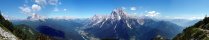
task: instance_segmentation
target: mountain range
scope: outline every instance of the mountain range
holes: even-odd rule
[[[32,36],[32,35],[23,32],[29,32],[31,31],[20,30],[23,29],[28,29],[33,31],[33,33],[37,34],[37,36],[33,36],[33,37],[45,37],[50,39],[63,40],[154,40],[158,38],[165,39],[169,40],[173,38],[178,34],[181,33],[184,28],[187,28],[184,26],[189,26],[199,20],[191,21],[185,20],[181,22],[182,21],[170,20],[160,20],[151,18],[147,16],[136,16],[130,15],[120,8],[116,8],[118,9],[113,10],[110,15],[94,15],[94,16],[90,18],[76,19],[62,19],[46,18],[36,19],[36,17],[29,17],[25,20],[10,20],[14,26],[12,30],[18,30],[24,33],[19,33],[21,34],[27,34],[28,36]],[[19,35],[18,37],[22,37],[24,37]],[[188,25],[187,24],[187,23],[192,23]],[[180,24],[185,24],[183,25],[178,25]],[[19,31],[15,31],[13,32],[17,32]],[[19,34],[14,34],[17,35]],[[23,39],[25,38],[21,38]],[[31,39],[33,39],[32,37]],[[36,20],[33,20],[34,19]],[[41,36],[42,35],[44,36]]]
[[[106,39],[110,39],[125,40],[129,40],[133,39],[140,40],[150,40],[154,39],[157,35],[161,35],[162,36],[166,38],[164,39],[170,39],[174,37],[176,35],[181,32],[183,28],[182,27],[170,22],[166,21],[157,21],[150,18],[144,17],[134,17],[130,15],[129,15],[121,9],[115,9],[110,15],[106,16],[99,16],[95,15],[92,19],[90,23],[83,28],[83,32],[81,32],[81,36],[82,35],[87,39],[91,39],[93,36],[93,38]]]

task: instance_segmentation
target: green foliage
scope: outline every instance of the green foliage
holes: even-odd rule
[[[14,34],[18,37],[23,40],[52,40],[52,37],[42,34],[38,32],[37,32],[28,26],[23,24],[19,25],[16,25],[14,28],[13,34]]]
[[[203,20],[205,25],[206,24],[209,23],[209,17],[205,17]]]
[[[19,38],[17,39],[24,40],[54,40],[52,37],[42,34],[38,32],[37,32],[28,26],[23,24],[14,26],[13,25],[10,21],[6,20],[5,19],[1,14],[1,11],[0,13],[0,27],[5,30],[12,33],[13,34]]]
[[[1,11],[0,14],[0,24],[4,25],[2,26],[4,27],[11,31],[14,31],[12,30],[13,28],[13,24],[7,20],[5,20],[5,18],[1,15]]]
[[[35,40],[35,36],[36,32],[35,32],[27,26],[25,25],[18,25],[14,27],[14,29],[13,34],[14,34],[20,38],[20,39],[29,40]]]
[[[183,30],[183,32],[179,34],[174,38],[172,39],[175,40],[209,40],[208,34],[209,36],[209,29],[208,31],[209,27],[209,17],[205,17],[205,19],[203,19],[203,20],[198,22],[194,25],[187,28]]]
[[[0,12],[0,20],[5,20],[3,16],[2,15],[1,10]]]

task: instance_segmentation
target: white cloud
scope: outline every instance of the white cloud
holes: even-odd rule
[[[33,11],[37,11],[41,10],[41,6],[37,5],[38,4],[34,4],[33,3],[32,8]]]
[[[20,8],[22,13],[28,14],[32,12],[30,8],[31,7],[24,6],[22,7],[18,7]]]
[[[136,15],[138,13],[132,13]]]
[[[159,13],[155,11],[149,11],[151,12],[147,12],[149,13],[144,16],[148,16],[153,17],[155,16],[159,16],[160,13]]]
[[[9,12],[2,12],[1,15],[7,20],[16,20],[16,19],[20,20],[21,19],[13,16],[12,16],[5,14]]]
[[[53,10],[54,12],[63,11],[67,11],[67,9],[62,9],[62,10],[58,8],[55,7]]]
[[[25,5],[21,7],[19,7],[21,10],[21,12],[31,17],[30,19],[43,19],[45,17],[38,15],[37,15],[35,11],[37,11],[41,10],[41,7],[39,5],[35,4],[33,4],[32,7],[29,7]]]
[[[203,17],[202,17],[192,16],[194,17],[190,17],[187,19],[192,20],[199,19],[203,19]]]
[[[35,4],[36,3],[40,5],[46,5],[47,3],[47,1],[45,0],[35,0]]]
[[[60,19],[63,19],[68,20],[69,19],[73,19],[75,17],[69,16],[55,16],[51,17],[48,18]]]
[[[176,17],[170,17],[170,19],[183,19],[194,20],[199,19],[203,19],[203,17],[197,16],[189,16],[191,17],[185,16],[180,16]]]
[[[55,7],[53,11],[57,12],[58,10],[59,12],[59,9]]]
[[[48,3],[51,5],[56,5],[60,4],[58,0],[48,0]]]
[[[133,11],[137,9],[136,7],[131,7],[130,10],[134,10]]]
[[[173,17],[173,19],[184,19],[184,17]]]
[[[57,5],[62,4],[58,1],[60,0],[35,0],[33,1],[39,5],[43,5],[41,6],[46,5]]]
[[[31,6],[27,6],[24,4],[25,5],[18,8],[22,11],[21,12],[27,15],[32,17],[32,19],[41,19],[45,17],[37,14],[35,13],[37,13],[43,9],[48,8],[45,6],[53,6],[54,8],[55,9],[50,11],[67,11],[67,9],[60,10],[60,9],[56,7],[62,3],[58,1],[60,0],[33,0],[30,2],[35,2],[31,4],[33,5]],[[25,0],[25,3],[28,4],[30,3],[26,3],[29,1],[27,0]]]
[[[63,9],[63,11],[67,11],[67,9]]]
[[[35,13],[31,13],[33,14],[26,19],[29,20],[37,20],[41,19],[43,22],[45,18],[44,16],[41,16]]]

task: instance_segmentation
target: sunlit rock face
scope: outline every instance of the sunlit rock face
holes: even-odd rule
[[[18,40],[18,38],[10,32],[6,31],[0,27],[0,40]]]
[[[92,16],[92,21],[89,22],[81,32],[80,30],[80,34],[83,35],[84,39],[93,39],[91,38],[100,39],[123,39],[128,40],[132,39],[141,40],[151,40],[158,35],[162,35],[168,39],[172,38],[173,37],[182,30],[181,27],[175,24],[165,21],[156,21],[150,18],[140,17],[134,17],[130,15],[129,15],[121,9],[116,9],[110,14],[112,15],[102,16],[97,16],[97,15],[93,17]]]

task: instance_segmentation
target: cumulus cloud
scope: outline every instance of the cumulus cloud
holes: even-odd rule
[[[47,3],[47,1],[45,0],[35,0],[35,4],[36,3],[40,5],[46,5]]]
[[[63,9],[63,11],[67,11],[67,9]]]
[[[155,16],[159,16],[160,13],[159,13],[155,11],[149,11],[151,12],[147,12],[149,13],[144,16],[148,16],[153,17]]]
[[[59,3],[59,1],[57,0],[48,0],[48,3],[51,5],[58,5]]]
[[[67,9],[60,9],[55,7],[53,10],[54,12],[63,11],[67,11]]]
[[[198,19],[203,19],[203,17],[198,17],[194,16],[190,18],[191,20]]]
[[[21,7],[18,8],[22,11],[21,12],[29,16],[30,17],[32,17],[27,19],[43,19],[44,17],[37,14],[36,15],[36,11],[42,10],[41,9],[41,7],[39,5],[35,4],[34,4],[30,7],[25,5]]]
[[[37,5],[38,4],[34,4],[33,3],[32,8],[33,11],[37,11],[41,10],[41,6]]]
[[[52,10],[56,12],[60,10],[59,9],[55,7],[55,8]]]
[[[33,14],[28,17],[27,16],[27,20],[37,20],[46,21],[44,19],[47,17],[39,15],[36,13],[30,13]]]
[[[55,5],[62,4],[58,1],[60,0],[35,0],[34,2],[40,5]]]
[[[138,13],[132,13],[136,15]]]
[[[22,11],[21,12],[29,16],[30,17],[32,18],[30,19],[41,19],[46,17],[36,14],[43,9],[47,8],[47,6],[54,6],[54,10],[51,11],[67,11],[67,9],[61,9],[61,10],[58,8],[56,7],[62,3],[58,1],[60,0],[33,0],[31,1],[35,3],[31,3],[33,4],[31,6],[27,6],[24,4],[25,5],[18,8]],[[29,1],[27,0],[25,0],[26,5],[27,4],[29,4],[27,2]]]
[[[51,11],[60,11],[59,8],[56,7],[62,3],[58,1],[60,0],[36,0],[33,2],[37,3],[33,5],[32,8],[33,10],[38,11],[39,11],[39,8],[41,11],[41,7],[42,8],[49,5],[55,6],[55,8]]]
[[[23,7],[19,7],[22,13],[28,14],[32,12],[30,8],[31,7],[24,6]]]
[[[50,18],[57,19],[65,19],[66,20],[75,18],[76,17],[68,16],[54,16]]]
[[[203,19],[203,17],[195,16],[187,17],[183,16],[185,17],[180,16],[178,17],[173,17],[173,19],[183,19],[194,20],[199,19]]]
[[[131,7],[130,10],[134,10],[133,11],[137,9],[136,7]]]

